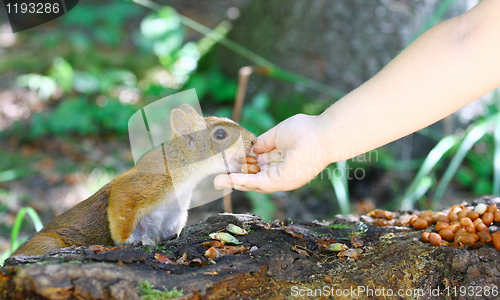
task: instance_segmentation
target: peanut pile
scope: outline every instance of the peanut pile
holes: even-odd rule
[[[428,242],[435,246],[440,246],[445,245],[454,247],[479,246],[492,242],[496,250],[500,250],[500,232],[490,233],[489,226],[494,222],[500,222],[500,211],[496,204],[490,204],[488,207],[484,204],[478,204],[473,210],[463,205],[458,206],[456,205],[451,208],[447,215],[443,213],[435,213],[431,211],[427,211],[421,214],[417,217],[415,216],[410,219],[409,225],[417,229],[422,229],[426,228],[430,225],[435,224],[435,232],[423,232],[420,239],[424,242]]]
[[[242,172],[249,174],[255,174],[259,172],[260,172],[260,168],[257,164],[257,158],[253,156],[248,156],[241,158],[240,162],[242,163],[241,168]]]
[[[492,243],[496,250],[500,250],[500,231],[495,232],[490,234],[490,230],[489,226],[496,222],[500,222],[500,211],[496,204],[491,204],[487,206],[484,204],[478,204],[475,208],[467,207],[463,204],[453,206],[449,211],[443,212],[434,212],[429,210],[418,215],[404,215],[396,219],[394,213],[379,209],[370,212],[368,216],[375,218],[373,224],[377,226],[387,226],[391,225],[402,226],[410,226],[416,229],[424,229],[431,225],[435,225],[435,232],[423,232],[421,236],[422,242],[430,243],[435,246],[450,246],[458,248],[463,248],[467,246],[479,247],[488,243]]]

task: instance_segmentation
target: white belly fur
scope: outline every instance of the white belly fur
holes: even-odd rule
[[[140,241],[144,245],[156,245],[160,240],[176,233],[179,235],[187,220],[189,204],[195,184],[191,185],[192,186],[187,185],[177,193],[183,204],[182,210],[175,192],[168,194],[158,207],[153,210],[138,222],[132,234],[126,242],[128,244],[136,243]]]

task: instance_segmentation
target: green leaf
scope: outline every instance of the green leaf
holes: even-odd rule
[[[49,121],[49,125],[52,132],[57,135],[65,135],[70,132],[75,132],[83,135],[97,132],[98,128],[94,121],[89,107],[86,101],[82,99],[68,99],[60,104],[56,109]]]
[[[43,100],[48,100],[52,94],[56,91],[57,87],[55,80],[50,77],[44,76],[37,74],[26,74],[18,77],[16,81],[17,84],[22,87],[27,87],[31,90],[38,91],[39,97]]]
[[[181,24],[180,19],[177,13],[170,7],[166,7],[159,12],[151,14],[144,18],[140,25],[140,30],[142,34],[146,37],[150,39],[159,39],[165,37],[168,33],[179,29]]]
[[[34,139],[39,138],[43,136],[48,133],[47,124],[47,118],[45,114],[36,113],[38,114],[34,114],[32,120],[31,118],[31,123],[29,133],[29,137]]]
[[[19,177],[19,173],[17,170],[13,169],[13,170],[0,171],[0,182],[5,182],[13,180],[18,178]]]
[[[54,59],[53,65],[51,69],[49,70],[49,74],[63,90],[65,92],[70,92],[73,86],[73,80],[74,72],[72,67],[67,61],[59,57]]]
[[[124,134],[128,133],[128,121],[131,116],[136,112],[136,108],[130,105],[124,105],[116,99],[109,99],[106,105],[96,111],[95,116],[96,118],[102,126],[104,130]]]
[[[155,41],[153,45],[153,49],[154,53],[158,56],[168,56],[170,55],[182,45],[183,39],[183,35],[179,32],[174,32],[170,34],[169,34],[164,38],[160,40]]]
[[[87,94],[94,93],[98,91],[100,86],[100,81],[93,75],[87,72],[75,71],[74,74],[74,89],[82,93]]]

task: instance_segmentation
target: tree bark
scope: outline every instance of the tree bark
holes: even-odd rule
[[[166,241],[156,249],[134,248],[125,248],[96,253],[88,249],[71,247],[43,256],[9,258],[0,273],[0,298],[8,299],[141,299],[140,283],[147,281],[157,289],[182,290],[182,299],[281,299],[306,298],[311,292],[314,299],[328,299],[331,294],[337,299],[373,299],[372,293],[386,293],[378,295],[378,299],[498,299],[498,287],[500,283],[500,256],[491,244],[474,249],[457,249],[450,247],[435,247],[420,241],[421,230],[394,226],[380,227],[369,225],[370,219],[365,216],[361,218],[368,227],[366,232],[359,231],[360,219],[352,216],[339,216],[331,223],[311,223],[285,224],[278,221],[264,222],[259,216],[222,214],[186,228],[179,238]],[[222,231],[230,222],[251,230],[247,236],[237,236],[245,250],[235,254],[209,260],[204,254],[206,250],[200,245],[208,239],[208,233]],[[352,239],[355,234],[363,244],[356,249],[363,251],[357,259],[342,252],[344,256],[322,250],[320,245],[335,240],[354,250]],[[485,197],[472,203],[500,203],[500,198]],[[490,228],[493,232],[499,229],[493,224]],[[454,290],[458,294],[450,296]]]

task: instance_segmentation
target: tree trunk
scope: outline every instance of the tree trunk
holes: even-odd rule
[[[241,17],[237,19],[231,32],[229,38],[258,54],[285,70],[310,78],[343,92],[348,93],[376,74],[422,31],[434,14],[445,5],[445,1],[381,0],[374,1],[360,0],[269,1],[265,0],[255,0],[242,8]],[[270,93],[273,104],[269,109],[279,121],[297,113],[318,114],[338,99],[298,85],[254,73],[250,79],[246,102],[257,92],[266,91]],[[384,186],[382,177],[375,174],[367,174],[373,183],[366,190],[366,183],[352,182],[351,192],[354,199],[373,197],[379,205],[385,204],[403,191],[396,188],[408,186],[412,178],[413,170],[392,170],[389,175],[392,184],[378,190],[376,186]],[[437,142],[433,139],[419,134],[414,134],[403,138],[383,148],[398,161],[406,161],[425,157]],[[235,76],[241,67],[254,64],[239,54],[221,47],[220,61],[230,76]],[[458,15],[467,9],[467,0],[456,0],[442,19]],[[442,123],[433,125],[433,131],[445,133]],[[352,122],[363,122],[363,120],[352,120]],[[307,107],[305,101],[309,102]]]

